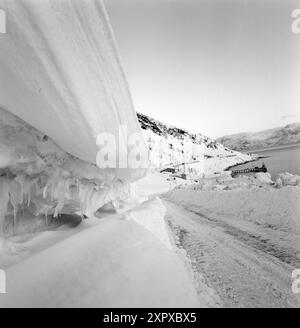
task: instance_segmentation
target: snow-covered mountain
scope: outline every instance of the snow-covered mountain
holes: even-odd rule
[[[222,171],[227,167],[247,161],[252,160],[249,155],[234,151],[211,139],[201,134],[193,134],[183,129],[168,125],[138,112],[138,119],[149,148],[150,156],[149,156],[152,166],[158,168],[175,167],[180,171],[197,176],[207,175]]]
[[[253,133],[242,133],[224,136],[215,140],[219,142],[232,149],[244,151],[261,149],[295,144],[300,143],[300,123],[294,123],[281,127],[275,128]]]

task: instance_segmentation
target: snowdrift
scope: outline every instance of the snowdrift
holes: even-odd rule
[[[23,0],[0,0],[0,8],[5,10],[7,18],[7,33],[0,36],[0,106],[16,115],[48,136],[65,151],[87,162],[95,163],[97,151],[96,140],[98,134],[105,132],[118,136],[119,132],[119,125],[126,125],[129,135],[140,131],[126,80],[121,65],[106,12],[101,0],[45,0],[41,1]],[[120,139],[126,139],[122,134]],[[132,174],[137,175],[136,169]]]
[[[28,225],[38,228],[42,221],[47,224],[54,218],[61,214],[76,214],[80,216],[91,216],[100,208],[108,204],[117,211],[121,211],[130,206],[135,206],[141,199],[138,194],[134,192],[134,187],[129,183],[118,178],[114,169],[99,169],[95,164],[86,162],[71,155],[63,150],[48,137],[12,114],[0,108],[0,234],[9,235],[16,233],[28,232]],[[79,220],[75,216],[73,220]]]
[[[111,219],[103,220],[97,225],[82,231],[50,247],[7,269],[7,294],[0,294],[0,308],[9,307],[197,307],[206,305],[200,303],[190,275],[182,261],[176,253],[168,249],[153,235],[132,220]]]
[[[278,187],[285,186],[295,186],[300,185],[300,176],[291,174],[287,172],[279,174],[279,175],[276,180],[276,184]]]
[[[168,199],[189,209],[209,218],[219,217],[224,221],[227,217],[231,220],[244,221],[249,221],[266,228],[285,231],[289,234],[295,234],[297,242],[293,245],[299,247],[299,238],[300,224],[299,215],[300,209],[299,205],[300,193],[300,189],[298,185],[292,185],[290,181],[294,182],[300,177],[284,174],[281,175],[281,179],[285,178],[290,179],[283,184],[273,183],[268,173],[258,173],[253,176],[242,176],[235,178],[227,177],[203,180],[196,184],[188,186],[179,186],[167,194]]]
[[[9,232],[11,221],[16,226],[18,220],[28,218],[51,215],[55,217],[63,213],[91,216],[106,203],[118,210],[124,209],[123,200],[130,198],[131,194],[130,183],[144,176],[146,170],[142,168],[121,168],[101,169],[96,166],[96,159],[99,149],[96,143],[98,134],[108,133],[116,138],[116,142],[120,144],[115,153],[117,164],[120,157],[124,158],[133,146],[126,144],[127,136],[140,133],[140,129],[127,84],[121,65],[106,12],[101,0],[45,0],[41,1],[23,0],[0,0],[0,8],[6,12],[7,22],[7,33],[0,36],[0,233]],[[142,136],[138,148],[147,154],[147,149]],[[133,201],[138,203],[138,194]],[[126,125],[126,131],[119,128]]]

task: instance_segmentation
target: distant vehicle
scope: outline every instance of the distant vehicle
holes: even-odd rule
[[[257,167],[252,168],[248,168],[237,170],[232,170],[231,175],[233,177],[237,175],[238,174],[246,173],[257,172],[265,172],[263,173],[267,172],[267,168],[265,164],[263,163],[261,167],[255,166]]]

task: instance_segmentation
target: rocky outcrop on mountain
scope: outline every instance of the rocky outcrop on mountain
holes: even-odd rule
[[[138,119],[149,148],[150,161],[153,167],[162,169],[167,167],[174,168],[182,173],[185,173],[197,176],[207,175],[222,171],[226,168],[230,166],[248,161],[252,159],[248,154],[244,154],[231,150],[214,140],[199,133],[195,134],[190,133],[186,130],[165,124],[157,120],[140,113],[137,113]]]

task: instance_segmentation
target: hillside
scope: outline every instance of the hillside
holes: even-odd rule
[[[230,148],[236,150],[244,151],[261,149],[281,146],[290,145],[300,143],[300,123],[294,123],[281,127],[275,128],[253,133],[242,133],[225,136],[220,138],[216,139],[216,141],[221,143]]]
[[[190,175],[198,177],[204,175],[209,175],[221,171],[230,166],[248,161],[252,159],[249,155],[234,151],[228,148],[212,139],[201,134],[202,133],[194,134],[190,133],[186,130],[176,127],[168,125],[157,120],[140,113],[137,116],[149,149],[149,156],[152,167],[156,168],[175,167],[181,171]]]

